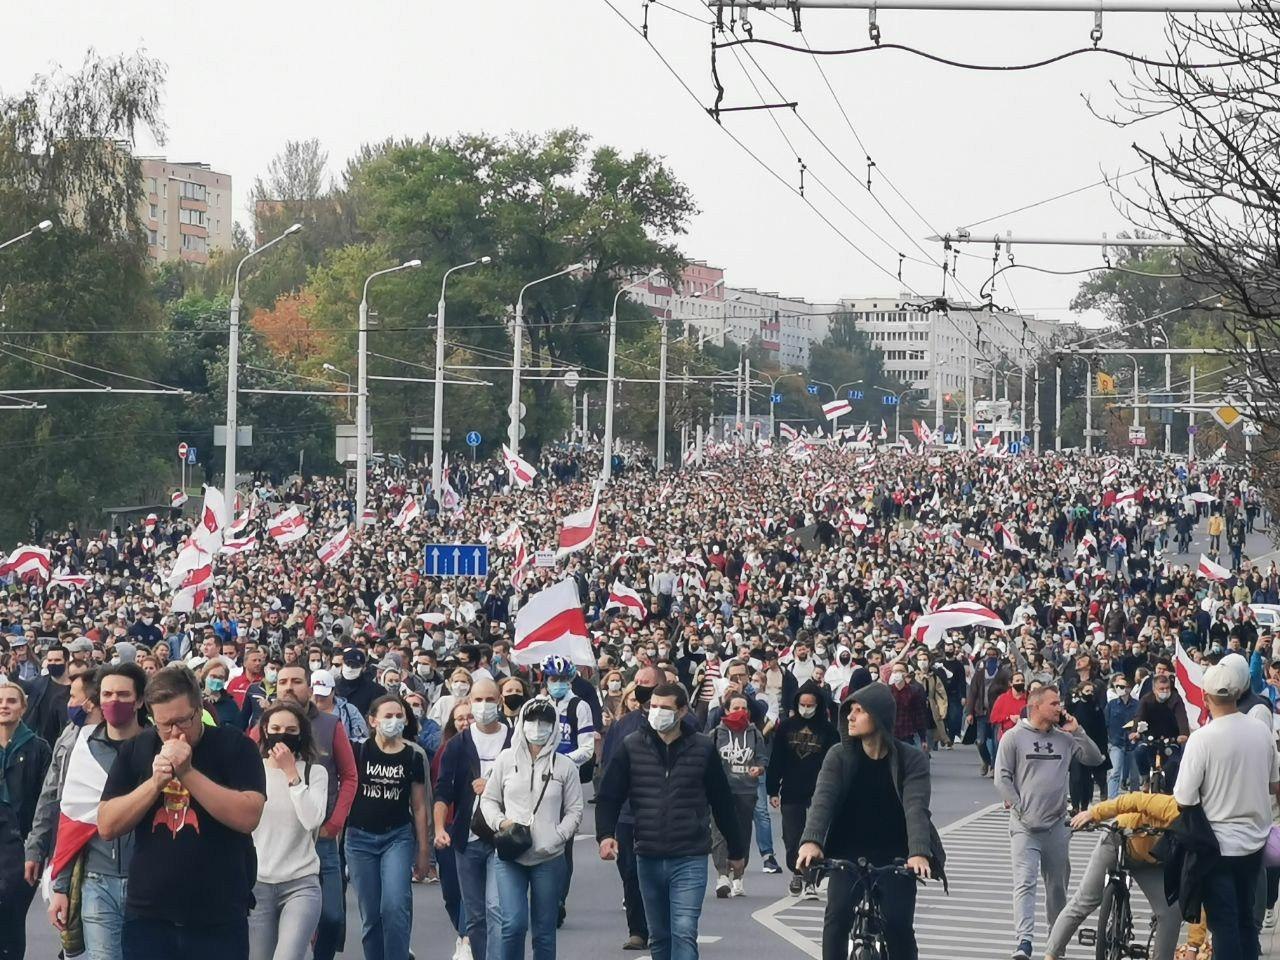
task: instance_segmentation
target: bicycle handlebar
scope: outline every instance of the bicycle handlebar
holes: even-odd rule
[[[845,872],[858,877],[877,878],[890,875],[906,876],[923,880],[914,871],[907,867],[903,859],[896,859],[893,863],[883,866],[873,866],[864,858],[852,861],[835,858],[827,858],[810,865],[810,869],[816,873]]]
[[[1127,838],[1138,836],[1160,836],[1167,832],[1164,828],[1149,827],[1125,828],[1110,821],[1092,822],[1076,829],[1080,832],[1090,832],[1103,831],[1120,835]]]

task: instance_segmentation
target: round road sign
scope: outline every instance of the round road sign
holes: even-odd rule
[[[482,437],[479,432],[474,430],[467,433],[465,439],[467,444],[472,447],[476,447],[480,445],[482,441]]]
[[[185,459],[187,455],[189,448],[188,444],[185,442],[179,442],[177,449],[177,454],[179,459]]]

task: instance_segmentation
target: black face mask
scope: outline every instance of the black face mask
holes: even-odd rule
[[[649,702],[655,689],[653,686],[637,685],[635,688],[635,694],[638,704],[645,707]]]
[[[55,679],[62,677],[65,672],[67,666],[63,663],[50,663],[45,665],[49,676]]]
[[[517,693],[508,694],[503,697],[503,701],[505,706],[509,712],[514,713],[526,702],[526,698],[523,694]]]
[[[301,750],[302,744],[302,738],[300,733],[267,733],[264,738],[264,743],[269,751],[278,744],[282,744],[292,753],[297,753]]]

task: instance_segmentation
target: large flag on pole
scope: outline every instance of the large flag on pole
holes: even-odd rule
[[[34,546],[24,545],[16,548],[0,566],[0,576],[16,575],[19,580],[35,579],[46,582],[51,572],[51,556],[49,550]]]
[[[278,545],[283,546],[304,538],[308,532],[308,525],[306,519],[295,505],[275,515],[268,524],[268,532]]]
[[[834,420],[843,414],[851,412],[852,407],[849,401],[844,399],[838,399],[822,405],[822,409],[825,417],[829,420]]]
[[[648,611],[641,597],[637,592],[621,582],[615,582],[610,589],[608,601],[605,606],[605,610],[620,609],[630,613],[637,618],[643,620]]]
[[[980,626],[998,630],[1007,630],[1013,627],[1009,624],[1005,624],[999,614],[989,608],[975,602],[963,601],[940,606],[934,611],[917,619],[911,627],[911,640],[922,642],[931,648],[935,648],[947,630],[975,626]]]
[[[420,508],[416,498],[410,495],[395,516],[392,521],[393,526],[400,530],[406,530],[412,521],[420,515]]]
[[[502,445],[503,461],[520,487],[528,487],[532,484],[536,476],[536,470],[533,465],[523,459],[505,444]]]
[[[1229,569],[1218,564],[1202,553],[1200,556],[1197,571],[1198,575],[1213,581],[1221,581],[1232,578],[1232,574]]]
[[[585,548],[594,541],[598,524],[599,506],[598,502],[599,494],[597,490],[589,507],[563,518],[559,538],[558,557],[563,557]]]
[[[350,528],[344,528],[331,537],[317,552],[318,558],[326,565],[333,565],[349,551],[352,545],[352,538]]]
[[[192,532],[191,539],[203,550],[209,553],[215,553],[221,546],[224,538],[223,531],[227,524],[227,511],[224,497],[221,490],[214,486],[206,486],[204,500],[199,521]]]
[[[1180,640],[1176,640],[1175,683],[1179,695],[1183,700],[1189,729],[1193,731],[1208,722],[1209,716],[1203,692],[1203,667],[1190,658]]]
[[[516,664],[527,665],[537,663],[547,656],[559,654],[582,666],[596,666],[596,659],[592,650],[575,580],[567,578],[531,596],[526,604],[517,611],[512,659]]]

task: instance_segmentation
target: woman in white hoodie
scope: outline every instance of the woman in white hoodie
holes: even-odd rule
[[[553,960],[556,955],[556,929],[562,888],[567,867],[564,852],[566,844],[572,843],[583,814],[584,803],[576,764],[556,750],[559,730],[558,711],[550,700],[541,696],[524,705],[514,729],[511,745],[498,756],[480,800],[480,808],[488,825],[496,831],[514,822],[531,826],[532,847],[512,862],[494,858],[494,873],[499,897],[501,938],[499,960],[524,960],[526,932],[532,930],[533,960]]]

